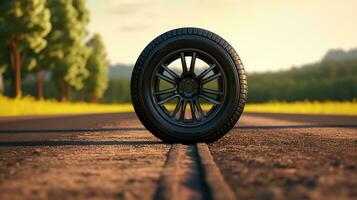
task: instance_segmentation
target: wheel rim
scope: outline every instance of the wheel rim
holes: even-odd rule
[[[165,56],[155,68],[154,72],[151,78],[151,99],[155,108],[164,119],[177,126],[189,127],[202,125],[212,119],[221,110],[226,98],[226,77],[220,65],[215,58],[206,52],[196,49],[180,49]]]

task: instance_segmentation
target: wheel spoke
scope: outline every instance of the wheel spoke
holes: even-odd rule
[[[187,71],[187,67],[184,53],[183,51],[180,55],[181,59],[183,73],[186,73]]]
[[[193,73],[194,73],[196,58],[196,52],[193,52],[193,53],[190,65],[190,72]]]
[[[206,76],[210,71],[216,67],[215,64],[213,64],[209,66],[210,67],[206,69],[202,72],[201,73],[201,74],[197,76],[200,78],[202,78]]]
[[[154,95],[161,95],[171,93],[176,91],[176,87],[174,88],[172,88],[159,91],[154,93]]]
[[[207,101],[211,103],[216,105],[221,104],[220,102],[210,97],[205,95],[206,94],[201,94],[200,96]]]
[[[184,127],[198,125],[205,123],[209,118],[217,114],[217,113],[222,107],[225,100],[225,92],[224,88],[226,83],[224,75],[225,74],[214,60],[208,58],[203,60],[205,53],[197,50],[183,50],[159,62],[163,64],[158,65],[151,84],[153,88],[150,98],[154,98],[156,103],[155,107],[161,112],[163,112],[165,119],[178,126]],[[179,72],[168,63],[177,62],[181,63],[182,71],[178,68]],[[202,70],[198,70],[196,64],[202,61],[206,63],[206,67]],[[217,82],[218,87],[211,88],[210,85]],[[206,106],[209,111],[203,110]]]
[[[205,84],[213,80],[217,79],[223,75],[220,73],[217,74],[213,75],[207,78],[202,80],[202,84]]]
[[[186,107],[187,105],[187,101],[185,100],[181,100],[183,101],[182,104],[180,116],[180,121],[183,121],[185,116]]]
[[[198,98],[196,98],[194,102],[195,107],[196,105],[197,110],[200,115],[200,119],[202,120],[205,116],[205,115],[198,100]]]
[[[172,114],[172,117],[175,118],[176,114],[179,112],[181,105],[183,102],[182,98],[179,97],[179,100],[175,107],[175,109]]]
[[[168,102],[177,97],[179,96],[175,94],[174,94],[172,95],[171,95],[163,99],[159,102],[157,103],[160,105],[161,105]]]
[[[205,88],[202,88],[201,91],[205,93],[217,95],[222,95],[225,93],[218,91],[214,90]]]
[[[161,74],[157,74],[157,77],[170,83],[174,85],[176,85],[176,84],[175,80],[172,79],[166,76]]]
[[[179,78],[179,75],[174,72],[173,70],[169,69],[166,65],[162,64],[161,67],[165,69],[164,70],[168,72],[173,78]]]
[[[190,100],[190,105],[192,117],[192,121],[196,121],[197,119],[196,112],[196,108],[194,102],[196,100]]]

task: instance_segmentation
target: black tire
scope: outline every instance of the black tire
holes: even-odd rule
[[[207,30],[196,28],[179,28],[167,32],[154,39],[142,52],[136,62],[131,79],[131,97],[136,114],[145,127],[153,134],[165,142],[172,143],[176,142],[183,143],[212,142],[220,138],[232,129],[242,114],[247,98],[247,80],[242,62],[234,49],[221,37]],[[173,64],[173,63],[181,61],[181,69]],[[191,59],[189,68],[187,61]],[[203,63],[201,67],[196,63]],[[207,110],[202,109],[203,105]]]

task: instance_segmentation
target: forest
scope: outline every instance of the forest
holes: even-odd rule
[[[69,101],[76,97],[83,101],[96,101],[102,97],[108,86],[108,61],[104,44],[100,35],[96,33],[89,33],[87,27],[90,20],[90,14],[85,0],[12,0],[10,1],[1,1],[0,8],[0,92],[7,96],[18,97],[31,94],[37,97],[37,99],[50,98],[56,98],[62,101]]]
[[[249,102],[285,101],[302,101],[306,100],[315,101],[324,101],[328,100],[341,101],[351,101],[357,99],[357,57],[356,59],[336,60],[326,60],[314,64],[310,64],[297,68],[293,68],[289,70],[277,72],[259,73],[248,75],[249,93]]]
[[[278,101],[294,102],[295,101],[352,101],[357,99],[357,55],[346,57],[346,54],[336,53],[342,55],[336,57],[334,51],[329,51],[322,61],[298,67],[294,67],[288,70],[273,72],[254,73],[248,74],[248,102],[255,103]],[[108,103],[129,102],[130,100],[129,76],[118,76],[112,76],[109,82],[109,87],[103,98],[104,102]],[[127,74],[131,68],[122,65],[120,73]],[[111,69],[110,71],[120,71]]]

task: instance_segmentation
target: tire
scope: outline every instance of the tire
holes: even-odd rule
[[[135,64],[131,80],[131,97],[136,114],[144,126],[154,135],[165,142],[172,143],[183,143],[214,142],[232,129],[242,114],[247,98],[247,80],[242,62],[234,49],[221,37],[207,30],[196,28],[179,28],[167,32],[154,39],[141,53]]]

